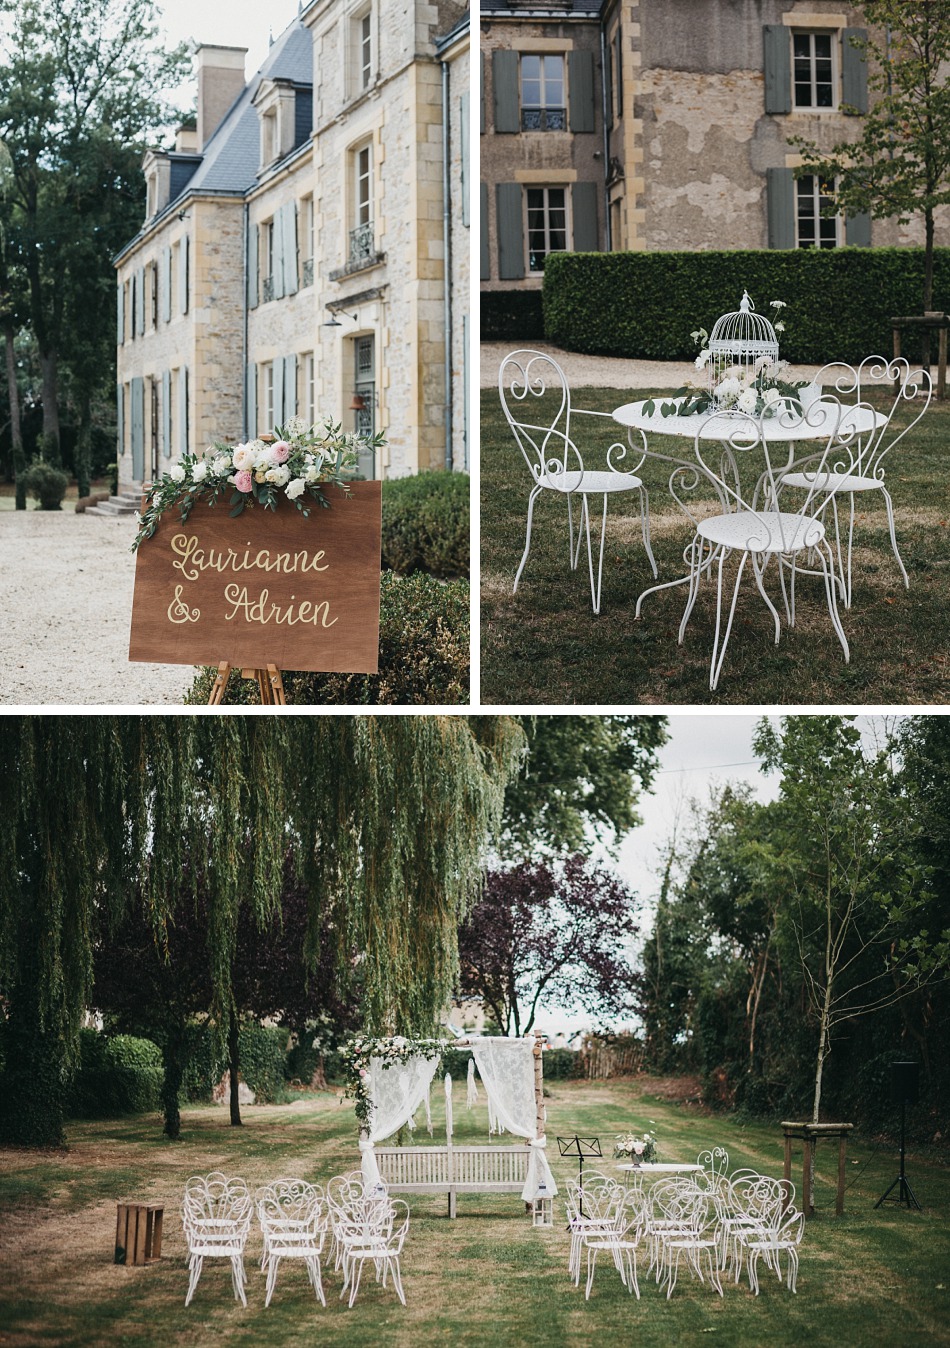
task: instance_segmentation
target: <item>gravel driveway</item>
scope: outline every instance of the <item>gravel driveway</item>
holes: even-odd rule
[[[193,668],[181,665],[152,665],[127,661],[135,559],[129,548],[135,529],[133,517],[117,518],[30,509],[22,512],[0,510],[0,573],[3,579],[7,655],[0,667],[0,704],[43,705],[88,704],[127,706],[181,703],[194,675]]]

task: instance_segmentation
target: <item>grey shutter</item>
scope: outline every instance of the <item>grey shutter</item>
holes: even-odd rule
[[[140,377],[134,377],[131,382],[131,429],[132,475],[134,481],[140,482],[144,481],[144,380]]]
[[[623,114],[623,69],[622,65],[623,51],[622,25],[618,25],[615,42],[616,56],[616,72],[617,114],[619,120]]]
[[[178,437],[180,455],[188,451],[188,372],[186,367],[182,366],[179,371],[177,387]]]
[[[258,303],[259,286],[258,273],[258,241],[259,225],[249,223],[247,244],[248,248],[246,298],[246,306],[250,309],[255,308]]]
[[[604,50],[605,54],[604,69],[604,81],[605,85],[604,98],[606,113],[606,126],[608,130],[612,129],[614,120],[613,111],[613,92],[614,76],[613,72],[614,60],[614,50],[612,44],[606,44]]]
[[[171,318],[171,262],[172,250],[168,246],[163,251],[162,294],[162,317],[164,322],[169,322]]]
[[[124,283],[120,280],[117,287],[117,345],[123,345],[125,338],[125,302]]]
[[[842,102],[856,109],[857,113],[866,114],[868,109],[867,65],[864,52],[856,49],[851,44],[850,38],[866,40],[868,30],[859,28],[845,28],[841,34],[842,54]]]
[[[285,422],[297,414],[297,356],[293,354],[286,357],[284,361],[284,373],[283,418]]]
[[[296,203],[292,201],[287,203],[284,208],[284,295],[294,295],[298,288],[298,270],[297,219]]]
[[[594,68],[594,54],[589,51],[571,51],[569,55],[569,71],[568,94],[570,107],[569,112],[569,127],[572,132],[578,133],[593,132],[595,127]]]
[[[179,253],[179,308],[182,315],[187,314],[189,306],[189,268],[190,236],[186,234],[181,238]]]
[[[480,134],[485,134],[485,67],[484,52],[480,52],[480,96],[479,100],[480,104]]]
[[[284,208],[280,207],[273,218],[271,232],[271,246],[272,252],[271,273],[273,280],[273,298],[281,298],[285,295],[284,282]]]
[[[766,170],[767,190],[768,246],[775,249],[790,249],[795,247],[795,195],[793,170],[784,168],[770,168]]]
[[[117,458],[121,458],[125,451],[125,418],[124,385],[120,383],[116,385],[117,427]]]
[[[245,435],[248,440],[256,438],[257,432],[257,366],[253,363],[249,363],[246,368],[245,381],[246,402],[245,413]]]
[[[459,107],[460,163],[460,187],[462,207],[462,222],[464,227],[470,227],[470,212],[468,186],[469,168],[469,95],[466,93],[461,96]]]
[[[272,383],[273,387],[273,426],[266,429],[272,430],[276,427],[282,425],[284,420],[284,361],[282,357],[276,357],[273,361]]]
[[[517,52],[506,50],[495,50],[492,59],[492,72],[494,103],[494,129],[496,133],[516,133],[520,131],[520,58]]]
[[[480,183],[480,279],[485,280],[490,279],[490,252],[488,236],[488,215],[489,211],[488,198],[488,187],[487,183]]]
[[[786,114],[791,112],[791,54],[789,29],[783,25],[764,25],[763,30],[764,56],[765,112],[771,114]]]
[[[520,279],[524,277],[524,251],[522,197],[522,185],[515,183],[497,183],[496,188],[496,217],[499,263],[498,275],[500,279]]]
[[[165,457],[170,457],[172,453],[172,418],[171,395],[171,372],[167,370],[162,373],[162,447]]]
[[[574,185],[572,190],[573,250],[579,252],[589,252],[600,251],[600,240],[597,215],[598,185],[592,182],[579,182]]]
[[[865,212],[846,218],[846,245],[851,246],[869,247],[871,243],[871,219],[870,214]]]
[[[130,278],[129,285],[129,304],[128,327],[129,337],[133,341],[136,335],[137,323],[137,302],[136,298],[137,290],[137,274],[133,272]]]
[[[145,329],[145,267],[139,269],[137,284],[137,330],[140,335],[144,335]]]

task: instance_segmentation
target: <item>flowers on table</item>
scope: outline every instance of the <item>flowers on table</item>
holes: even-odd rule
[[[657,1155],[657,1142],[656,1135],[650,1132],[639,1133],[629,1132],[617,1136],[614,1153],[616,1157],[629,1156],[634,1164],[655,1162]]]
[[[272,433],[235,446],[217,441],[195,455],[186,453],[167,469],[152,491],[147,508],[138,518],[139,529],[131,550],[153,535],[165,511],[177,506],[183,524],[199,500],[214,506],[227,494],[231,517],[256,504],[274,511],[282,493],[307,517],[313,504],[330,507],[323,488],[332,484],[347,492],[348,484],[357,476],[358,456],[386,443],[382,435],[364,436],[348,432],[328,418],[320,425],[308,426],[296,416]]]

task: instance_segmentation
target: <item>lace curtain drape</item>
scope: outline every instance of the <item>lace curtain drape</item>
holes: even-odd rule
[[[361,1167],[365,1185],[373,1188],[381,1182],[373,1145],[390,1136],[408,1121],[428,1095],[429,1088],[440,1058],[436,1054],[432,1056],[417,1055],[385,1068],[383,1058],[374,1056],[370,1059],[368,1091],[371,1107],[366,1129],[360,1139]]]
[[[471,1040],[471,1049],[478,1071],[498,1120],[507,1130],[516,1136],[529,1139],[531,1147],[526,1183],[522,1193],[523,1200],[530,1203],[539,1197],[551,1198],[558,1191],[544,1151],[547,1139],[535,1137],[537,1122],[535,1097],[533,1043],[524,1039],[484,1038]]]

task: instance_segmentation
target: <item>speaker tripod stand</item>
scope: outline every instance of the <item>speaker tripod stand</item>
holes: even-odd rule
[[[897,1197],[893,1201],[900,1205],[921,1210],[921,1206],[915,1196],[905,1173],[905,1122],[906,1100],[902,1098],[901,1103],[900,1160],[900,1172],[885,1192],[874,1205],[875,1209],[879,1208],[884,1202],[888,1201],[893,1190],[898,1187]]]

